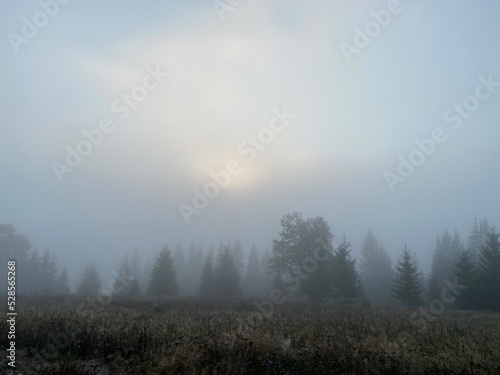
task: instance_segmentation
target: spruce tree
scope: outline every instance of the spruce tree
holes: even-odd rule
[[[43,253],[40,264],[41,282],[42,293],[45,295],[50,295],[55,293],[57,281],[58,268],[57,261],[54,254],[50,252],[47,248]]]
[[[138,278],[135,275],[134,277],[130,282],[129,287],[127,291],[127,296],[131,298],[137,297],[141,295],[142,293],[140,287]]]
[[[78,288],[78,294],[87,296],[92,295],[96,295],[100,292],[101,288],[101,281],[99,277],[95,263],[92,262],[86,266],[84,270],[82,279],[80,284]]]
[[[332,271],[332,277],[333,295],[341,301],[348,302],[353,299],[360,296],[362,291],[361,283],[357,272],[355,259],[352,258],[350,249],[351,245],[344,236],[343,240],[334,252],[333,256],[331,273]]]
[[[393,274],[391,263],[391,259],[387,253],[379,243],[371,230],[367,234],[362,244],[360,266],[360,275],[362,282],[364,292],[370,301],[375,304],[389,304],[392,298],[390,290],[392,282]]]
[[[56,292],[56,294],[65,296],[70,294],[70,290],[69,281],[67,273],[66,267],[63,267],[62,270],[57,279]]]
[[[467,251],[469,252],[473,265],[477,268],[479,265],[479,259],[481,251],[482,245],[485,243],[487,234],[491,231],[491,227],[486,219],[480,220],[474,217],[474,219],[471,231],[467,240]]]
[[[187,259],[185,265],[184,272],[182,276],[183,293],[187,295],[194,296],[197,294],[198,288],[198,282],[200,279],[204,261],[203,249],[194,242],[193,241],[188,251]]]
[[[475,288],[476,278],[474,266],[471,256],[469,252],[464,250],[460,255],[455,265],[455,272],[456,282],[464,288],[457,297],[457,301],[456,306],[461,309],[466,309],[473,308],[475,303],[474,303],[476,291]]]
[[[165,244],[157,257],[151,272],[151,275],[148,287],[148,293],[152,295],[167,296],[172,295],[176,295],[178,291],[176,280],[176,272],[174,263],[167,245]]]
[[[38,295],[41,291],[42,280],[41,265],[41,261],[40,256],[38,250],[35,248],[29,252],[27,260],[26,269],[25,283],[28,294]]]
[[[421,303],[422,286],[420,281],[421,275],[413,255],[405,243],[395,270],[395,275],[393,283],[393,288],[394,298],[395,298],[401,301],[406,305],[412,307],[419,306]]]
[[[136,297],[141,295],[141,289],[139,284],[140,270],[140,265],[138,259],[138,255],[136,252],[133,257],[135,259],[132,265],[129,259],[128,254],[125,254],[119,269],[120,278],[115,279],[114,291],[115,289],[117,296],[128,297]]]
[[[206,257],[202,270],[202,273],[199,285],[198,295],[204,297],[210,297],[214,295],[214,279],[213,256],[213,252],[211,253],[209,252]]]
[[[239,281],[239,273],[233,261],[230,248],[226,247],[220,257],[219,263],[215,271],[215,295],[219,297],[229,298],[232,297],[238,297],[241,295],[241,291]]]
[[[272,288],[275,276],[274,272],[270,269],[269,261],[271,257],[271,253],[270,253],[269,249],[266,248],[261,257],[260,262],[260,267],[264,282],[264,288],[266,293],[272,290]]]
[[[482,247],[479,255],[478,280],[479,281],[478,290],[480,297],[480,307],[490,310],[500,310],[500,233],[497,233],[493,227],[487,235],[485,243]]]
[[[265,279],[260,267],[259,258],[255,244],[253,244],[248,258],[246,270],[244,278],[243,287],[243,291],[246,296],[251,297],[255,297],[262,296],[265,291]]]
[[[427,301],[431,301],[435,299],[439,299],[441,291],[440,284],[437,278],[431,273],[428,278],[427,281]]]
[[[241,244],[239,240],[240,239],[236,239],[233,246],[232,245],[231,252],[233,257],[233,261],[237,269],[240,276],[240,280],[242,280],[245,272],[245,265],[244,252]]]

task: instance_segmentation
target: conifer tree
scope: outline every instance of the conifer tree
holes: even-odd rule
[[[361,251],[360,270],[360,276],[362,281],[363,289],[370,301],[376,304],[389,304],[391,301],[391,293],[390,291],[392,283],[393,273],[391,265],[391,260],[388,254],[378,242],[372,231],[370,229],[363,242]]]
[[[474,304],[475,294],[475,288],[476,278],[474,266],[471,256],[469,252],[464,250],[460,255],[455,265],[455,275],[457,284],[464,288],[457,297],[457,301],[456,306],[461,309],[473,308]]]
[[[400,258],[396,267],[393,287],[394,297],[402,302],[406,305],[412,307],[419,306],[421,303],[422,286],[420,281],[421,275],[413,255],[405,243],[405,245],[401,253]]]
[[[119,277],[115,277],[113,288],[113,293],[119,296],[124,297],[136,297],[140,295],[141,291],[139,283],[140,271],[140,264],[132,264],[129,260],[128,254],[125,253],[123,259],[119,268]],[[136,262],[138,262],[138,254],[135,252],[134,257]]]
[[[176,280],[176,272],[173,260],[166,244],[162,249],[157,257],[151,272],[151,275],[148,287],[148,293],[152,295],[168,296],[169,295],[176,295],[178,291]]]
[[[332,263],[332,277],[333,295],[341,301],[348,302],[361,295],[362,289],[360,279],[356,267],[356,261],[352,258],[350,249],[351,245],[344,236],[342,241],[334,252]]]
[[[38,295],[41,291],[42,280],[41,267],[41,261],[40,256],[38,250],[35,248],[28,253],[26,268],[25,284],[28,294]]]
[[[432,266],[428,286],[428,300],[439,299],[441,291],[445,285],[446,280],[451,281],[454,276],[455,265],[458,258],[464,250],[464,246],[456,229],[452,237],[446,228],[442,236],[438,236],[436,243],[436,248],[434,252]]]
[[[482,245],[485,243],[487,234],[491,231],[491,227],[486,219],[480,220],[479,221],[476,217],[473,222],[472,228],[468,238],[467,239],[467,250],[470,255],[472,263],[476,268],[478,267],[479,259],[480,254]]]
[[[259,258],[255,244],[253,244],[248,258],[246,270],[244,278],[243,287],[243,291],[246,296],[251,297],[255,297],[262,296],[265,291],[265,281],[264,276],[261,270],[260,265]]]
[[[70,294],[70,290],[69,281],[67,273],[66,267],[63,267],[57,279],[56,288],[56,294],[65,296]]]
[[[269,263],[271,256],[270,250],[266,248],[261,257],[260,262],[260,267],[264,282],[264,288],[266,292],[271,291],[274,282],[275,276],[274,272],[271,269]]]
[[[215,271],[215,295],[219,297],[229,298],[232,297],[238,297],[241,295],[241,291],[239,281],[239,273],[233,261],[231,252],[229,247],[226,247],[220,257],[219,263]]]
[[[50,295],[55,293],[57,281],[58,269],[57,261],[54,254],[49,251],[51,250],[47,249],[43,252],[40,263],[41,285],[43,295]]]
[[[209,252],[206,257],[203,267],[198,291],[198,295],[204,297],[210,297],[214,295],[214,279],[213,256],[213,252]]]
[[[101,288],[101,281],[99,277],[95,263],[92,262],[86,266],[84,270],[82,279],[80,284],[78,288],[78,294],[88,296],[92,295],[96,295],[100,292]]]
[[[236,239],[231,249],[232,254],[234,263],[237,269],[240,276],[240,280],[242,280],[245,272],[245,265],[244,252],[241,244],[239,240],[240,239]]]
[[[132,298],[140,296],[142,293],[140,288],[139,281],[137,277],[134,277],[130,282],[129,287],[127,292],[128,292],[127,296]]]
[[[478,291],[481,303],[480,303],[479,307],[491,310],[500,310],[500,233],[497,233],[493,227],[487,235],[485,243],[482,247],[479,255],[478,278]]]

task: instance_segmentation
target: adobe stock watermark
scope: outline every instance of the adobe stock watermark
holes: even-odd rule
[[[436,152],[437,146],[446,142],[449,136],[446,130],[442,127],[437,127],[432,130],[429,138],[419,139],[415,139],[416,149],[410,152],[408,156],[399,155],[397,159],[399,163],[395,172],[385,171],[384,176],[391,192],[395,192],[397,185],[403,183],[431,156]],[[477,79],[479,83],[472,94],[463,99],[460,103],[455,103],[449,108],[445,110],[442,117],[444,122],[454,130],[459,130],[464,121],[470,118],[472,114],[478,110],[482,102],[492,97],[492,96],[500,86],[500,82],[494,80],[491,73],[487,78],[480,76]]]
[[[371,44],[372,40],[378,37],[384,28],[388,27],[391,23],[394,16],[403,13],[404,7],[399,0],[390,0],[387,4],[385,9],[378,11],[372,10],[370,13],[372,19],[365,24],[363,28],[355,27],[354,30],[355,34],[353,38],[352,44],[345,42],[341,42],[339,46],[347,62],[351,64],[353,55],[358,55]]]
[[[197,188],[192,188],[193,194],[191,204],[180,203],[178,207],[181,215],[186,224],[190,224],[192,215],[199,215],[201,211],[207,207],[211,201],[219,195],[222,189],[227,188],[233,177],[238,176],[242,171],[242,167],[239,162],[233,159],[228,161],[224,170],[209,174],[213,181],[207,182],[201,189]],[[295,119],[296,115],[288,113],[285,106],[281,111],[276,109],[273,112],[275,116],[270,121],[269,125],[260,129],[255,136],[250,136],[238,145],[237,150],[238,154],[245,158],[248,163],[252,162],[260,151],[264,150],[274,139],[275,135],[285,130],[291,121]]]
[[[82,163],[84,159],[92,153],[95,147],[98,147],[103,141],[106,135],[110,134],[116,129],[115,124],[110,117],[103,117],[99,122],[98,126],[92,129],[82,131],[83,139],[78,142],[75,147],[69,146],[65,146],[66,154],[64,162],[53,161],[51,166],[59,182],[63,182],[65,174],[70,173]],[[151,92],[157,89],[171,74],[167,72],[162,71],[160,66],[156,65],[155,69],[149,66],[145,69],[147,73],[142,79],[140,84],[135,86],[127,93],[123,94],[118,98],[112,101],[110,105],[110,111],[114,114],[121,120],[127,119],[133,110],[139,107],[140,103],[147,99]]]
[[[225,18],[224,14],[228,12],[233,12],[240,4],[246,0],[214,0],[212,3],[214,9],[218,16],[220,20],[220,21],[224,21]]]
[[[7,33],[7,37],[15,53],[18,54],[20,50],[20,45],[26,45],[39,34],[40,30],[47,26],[50,21],[59,14],[62,5],[66,5],[73,0],[42,0],[38,2],[40,9],[30,17],[22,17],[21,20],[22,24],[20,30],[20,34],[13,32]]]

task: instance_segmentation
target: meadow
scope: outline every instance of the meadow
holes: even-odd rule
[[[257,311],[251,301],[234,300],[206,301],[182,299],[170,300],[114,300],[103,309],[92,314],[76,313],[80,298],[47,298],[21,299],[18,309],[16,338],[17,352],[15,373],[4,364],[5,373],[28,374],[260,374],[500,374],[500,313],[448,311],[423,325],[410,318],[416,310],[393,308],[311,305],[290,302],[277,307],[270,316],[257,319],[250,325],[247,318]],[[0,324],[2,334],[0,344],[2,351],[7,351],[7,323],[4,319]]]

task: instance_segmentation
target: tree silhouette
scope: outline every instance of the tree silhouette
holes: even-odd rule
[[[69,295],[70,293],[69,279],[68,278],[66,267],[63,267],[62,270],[57,279],[55,293],[59,295]]]
[[[215,296],[226,298],[231,297],[238,297],[241,295],[241,291],[239,283],[239,273],[233,261],[230,248],[226,247],[220,257],[219,263],[215,271]]]
[[[351,245],[344,236],[342,241],[334,252],[332,264],[332,277],[333,293],[334,297],[344,302],[348,302],[360,295],[362,291],[360,279],[356,267],[356,261],[352,258],[350,249]]]
[[[323,248],[319,253],[330,255],[327,259],[331,258],[333,236],[326,221],[321,217],[316,217],[305,220],[300,212],[283,215],[281,222],[282,229],[279,240],[273,240],[272,255],[269,261],[269,268],[275,275],[275,286],[285,290],[304,293],[313,302],[321,300],[329,295],[331,291],[330,273],[331,262],[326,260],[313,262],[315,254],[319,247]]]
[[[391,264],[391,260],[388,254],[378,242],[371,229],[367,234],[362,244],[360,266],[360,275],[364,291],[371,302],[378,304],[390,304],[392,295],[390,291],[392,282],[393,274]]]
[[[497,233],[493,227],[487,235],[485,243],[482,247],[479,255],[478,276],[478,290],[480,303],[479,307],[491,310],[500,310],[500,233]]]
[[[456,263],[455,268],[455,272],[456,280],[458,284],[465,287],[457,297],[457,307],[463,309],[473,308],[474,304],[475,294],[475,287],[476,279],[475,270],[471,255],[468,251],[463,251],[460,255]]]
[[[243,287],[243,291],[246,296],[252,297],[256,297],[264,295],[266,281],[262,272],[260,265],[259,258],[255,244],[253,244],[248,258],[246,270],[244,278]]]
[[[45,295],[50,295],[55,293],[57,286],[57,282],[58,268],[57,261],[54,254],[50,252],[47,248],[43,253],[40,264],[40,269],[42,285],[42,293]]]
[[[411,307],[421,305],[421,300],[422,286],[420,281],[421,275],[413,255],[410,251],[405,243],[404,247],[402,250],[395,272],[394,285],[393,287],[394,297],[402,302],[406,305]]]
[[[151,276],[148,287],[148,293],[152,295],[176,295],[178,291],[176,280],[176,273],[174,263],[167,245],[165,245],[160,252],[156,259],[156,261],[151,272]]]
[[[78,294],[83,295],[96,295],[100,292],[101,288],[101,281],[98,274],[95,263],[92,262],[85,267],[83,274],[83,276],[78,288]]]
[[[214,295],[214,276],[213,257],[213,253],[209,253],[206,257],[202,270],[202,274],[201,276],[200,283],[198,291],[198,295],[204,297],[209,297]]]

